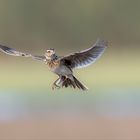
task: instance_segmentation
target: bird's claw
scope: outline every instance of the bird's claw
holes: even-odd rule
[[[52,85],[52,90],[59,89],[61,87],[55,84]]]

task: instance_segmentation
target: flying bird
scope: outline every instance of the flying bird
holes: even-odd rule
[[[15,50],[6,46],[2,45],[0,45],[0,51],[1,51],[9,55],[26,57],[30,57],[34,59],[34,60],[38,60],[48,65],[48,67],[50,70],[51,71],[59,76],[59,78],[53,83],[52,88],[52,89],[64,87],[69,87],[78,88],[82,90],[87,90],[88,88],[78,80],[77,79],[73,74],[73,69],[86,67],[92,64],[102,55],[104,51],[107,47],[108,46],[106,41],[98,39],[94,45],[90,48],[79,52],[72,53],[68,55],[64,56],[58,56],[55,51],[54,49],[47,49],[44,55],[43,56],[33,55],[32,55],[28,53],[23,53]]]

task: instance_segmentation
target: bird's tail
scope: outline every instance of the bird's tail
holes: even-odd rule
[[[70,86],[71,87],[76,88],[76,87],[82,90],[87,90],[88,88],[79,81],[73,76],[71,77],[67,77],[63,76],[61,80],[62,80],[62,87],[66,87],[66,88]]]

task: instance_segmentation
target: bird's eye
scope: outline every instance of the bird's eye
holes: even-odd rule
[[[50,53],[49,49],[47,52]]]

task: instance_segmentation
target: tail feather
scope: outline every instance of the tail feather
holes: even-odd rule
[[[76,88],[75,82],[71,81],[71,83],[74,89],[75,88]]]
[[[83,90],[87,90],[87,87],[84,85],[73,76],[75,83],[78,88]]]
[[[66,78],[62,77],[62,82],[63,80],[62,85],[62,87],[66,87],[67,88],[69,86],[75,88],[77,87],[78,88],[82,90],[87,90],[87,87],[85,86],[73,76],[71,77],[73,78],[68,78],[64,77]]]

